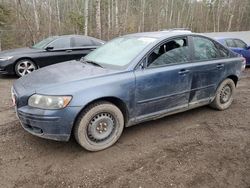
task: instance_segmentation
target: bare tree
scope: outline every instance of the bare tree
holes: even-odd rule
[[[101,14],[100,9],[101,0],[96,0],[96,32],[98,37],[101,38],[101,33],[102,35],[101,28],[101,17],[100,12]]]
[[[108,37],[106,38],[110,39],[110,35],[111,25],[111,0],[108,0]]]
[[[84,11],[84,34],[87,35],[88,35],[88,24],[89,14],[89,10],[88,6],[89,4],[89,0],[85,0]]]
[[[32,31],[31,26],[25,13],[25,11],[23,11],[23,6],[22,8],[21,0],[18,0],[18,3],[20,8],[19,11],[21,12],[19,12],[21,16],[22,16],[25,21],[25,23],[30,34],[31,38],[32,45],[33,44],[34,44],[36,40],[34,34],[33,29]]]
[[[122,1],[116,0],[51,0],[1,0],[0,5],[12,14],[1,12],[0,19],[5,16],[9,20],[8,24],[0,24],[3,30],[1,43],[3,49],[13,47],[29,45],[49,35],[58,34],[78,33],[92,36],[104,39],[109,39],[121,34],[125,34],[129,32],[148,31],[152,31],[176,27],[188,27],[195,32],[230,31],[250,30],[250,26],[249,22],[250,18],[250,0],[168,0],[124,0]]]
[[[59,29],[60,31],[61,27],[61,23],[60,12],[59,4],[59,0],[56,0],[56,6],[57,14],[57,18]]]
[[[34,17],[36,28],[36,32],[39,32],[39,27],[40,29],[38,14],[36,2],[36,0],[32,0],[33,9],[34,13]]]
[[[119,30],[119,21],[118,6],[118,0],[115,0],[115,23],[116,35],[118,35],[120,31]]]

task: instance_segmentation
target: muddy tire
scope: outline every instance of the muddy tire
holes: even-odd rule
[[[212,102],[210,105],[212,108],[219,110],[224,110],[228,108],[229,108],[233,101],[233,97],[235,92],[235,84],[233,80],[229,79],[225,79],[220,85],[217,89],[214,100]]]
[[[121,111],[118,107],[113,104],[108,102],[102,101],[103,102],[98,102],[91,105],[84,110],[79,116],[76,122],[74,129],[74,133],[76,141],[85,149],[91,151],[97,151],[105,149],[111,146],[118,140],[122,133],[124,126],[124,119],[123,115]]]

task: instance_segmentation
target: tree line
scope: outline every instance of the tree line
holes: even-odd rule
[[[81,34],[93,36],[104,40],[108,40],[114,37],[128,33],[148,31],[154,31],[172,28],[188,28],[195,32],[210,32],[250,30],[250,0],[0,0],[0,39],[1,49],[5,49],[23,46],[29,46],[44,38],[52,35],[73,34]]]

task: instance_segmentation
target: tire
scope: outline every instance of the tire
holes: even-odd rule
[[[120,109],[116,106],[109,102],[101,101],[103,102],[98,102],[91,105],[84,110],[79,116],[76,122],[74,129],[74,135],[77,142],[84,148],[89,151],[98,151],[103,150],[111,146],[118,140],[122,133],[124,126],[124,117]]]
[[[236,88],[234,81],[230,79],[225,79],[219,86],[217,89],[214,100],[212,102],[210,105],[212,108],[219,110],[227,110],[225,109],[229,108],[233,101],[233,97],[235,92],[235,86]]]
[[[17,61],[17,62],[15,66],[15,72],[18,77],[21,77],[32,72],[37,69],[37,67],[35,63],[32,60],[28,59],[24,59]]]

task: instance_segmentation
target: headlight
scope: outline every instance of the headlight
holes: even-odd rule
[[[0,61],[7,61],[13,58],[13,56],[8,56],[4,57],[0,57]]]
[[[29,98],[28,103],[29,106],[44,109],[61,109],[67,106],[71,100],[73,98],[70,96],[48,96],[44,95],[34,94]]]

